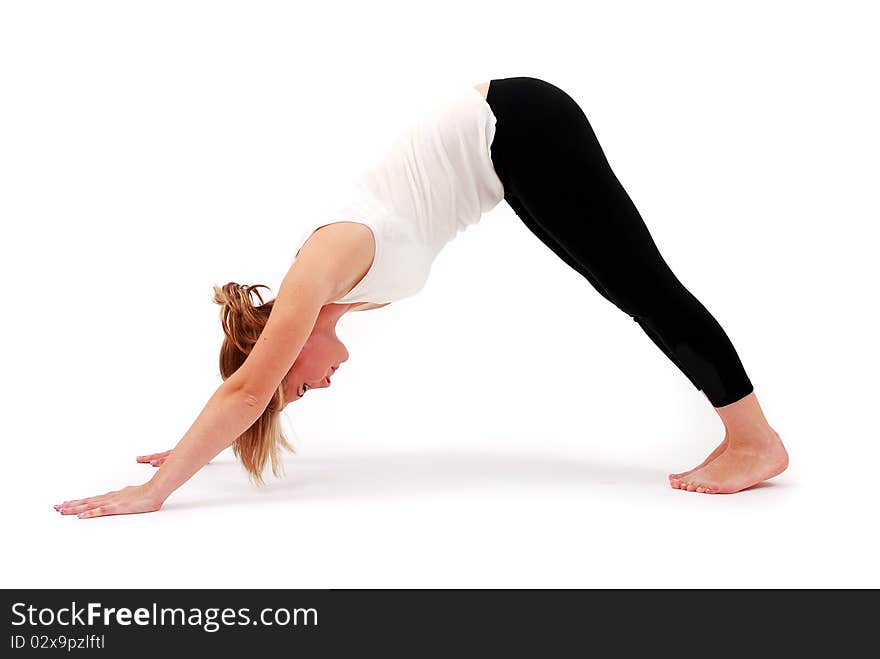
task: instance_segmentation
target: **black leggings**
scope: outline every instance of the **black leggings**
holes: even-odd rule
[[[633,318],[647,335],[717,408],[734,402],[753,392],[753,387],[731,342],[719,323],[676,277],[662,257],[637,209],[613,172],[583,111],[571,97],[554,85],[535,78],[517,77],[491,80],[487,101],[497,118],[496,131],[491,148],[492,163],[504,187],[505,199],[531,232],[592,284],[603,296]]]

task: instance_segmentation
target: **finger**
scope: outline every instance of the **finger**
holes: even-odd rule
[[[110,496],[116,492],[109,492],[104,494],[78,500],[74,500],[66,501],[60,504],[55,504],[55,509],[60,512],[63,509],[71,506],[75,506],[87,503]]]
[[[117,504],[106,504],[88,510],[78,514],[78,518],[83,519],[118,514],[119,510]]]
[[[163,465],[167,459],[167,457],[163,457],[150,461],[150,464],[154,467],[159,467]]]
[[[137,463],[148,463],[154,460],[164,458],[168,456],[171,452],[169,449],[168,451],[140,456],[137,457]]]
[[[117,494],[117,491],[112,491],[104,494],[78,500],[70,500],[56,506],[56,510],[62,511],[61,510],[85,504],[89,504],[104,500]]]
[[[76,506],[67,506],[60,510],[60,514],[65,515],[73,515],[88,509],[94,505],[90,504],[83,504]]]
[[[63,515],[79,514],[84,511],[104,505],[111,502],[112,498],[106,497],[108,498],[100,498],[88,503],[82,503],[78,505],[72,505],[66,506],[59,511]]]

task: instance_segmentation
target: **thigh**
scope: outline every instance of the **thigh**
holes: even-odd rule
[[[630,198],[610,169],[598,167],[593,163],[569,163],[563,168],[553,164],[553,157],[544,159],[546,166],[540,175],[516,180],[516,195],[528,215],[540,230],[574,261],[582,273],[589,273],[590,282],[620,308],[634,316],[645,312],[662,300],[666,303],[680,293],[680,284],[660,253],[649,231]]]
[[[490,88],[490,97],[501,115],[499,130],[492,147],[505,187],[506,197],[528,227],[564,260],[586,276],[601,293],[632,315],[659,297],[678,292],[679,284],[662,257],[637,209],[612,170],[588,119],[580,107],[567,93],[551,84],[536,79],[514,79]]]
[[[593,287],[605,298],[613,302],[604,288],[596,279],[587,267],[570,253],[532,217],[519,198],[513,195],[509,195],[505,198],[507,202],[531,233],[537,237],[565,263],[588,280]]]

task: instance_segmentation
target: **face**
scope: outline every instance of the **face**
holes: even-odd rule
[[[308,390],[328,387],[333,373],[339,368],[340,364],[349,358],[349,354],[345,346],[338,338],[332,328],[320,328],[316,326],[290,370],[283,380],[286,403],[295,401],[302,397]]]

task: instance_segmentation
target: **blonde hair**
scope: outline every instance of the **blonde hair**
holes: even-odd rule
[[[262,285],[243,285],[231,282],[221,287],[214,286],[214,302],[221,306],[220,317],[225,338],[220,350],[219,361],[221,375],[224,381],[240,368],[257,341],[269,317],[274,301],[265,302],[257,289],[269,287]],[[280,449],[294,450],[285,437],[281,428],[280,413],[286,403],[282,383],[257,421],[233,442],[234,452],[257,485],[263,483],[262,475],[267,463],[271,463],[272,472],[277,478],[283,474],[283,468],[280,457]],[[255,305],[254,296],[259,303]]]

